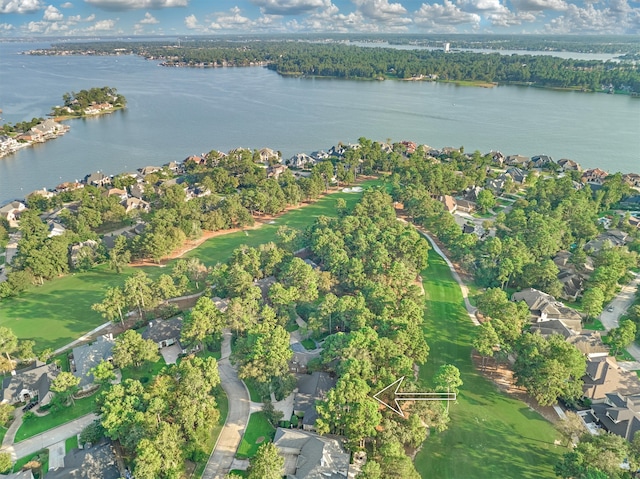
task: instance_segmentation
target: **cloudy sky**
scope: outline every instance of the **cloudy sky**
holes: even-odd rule
[[[86,35],[90,36],[177,35],[202,34],[326,32],[489,33],[547,33],[640,34],[640,0],[580,0],[576,2],[564,0],[241,0],[84,0],[58,1],[36,0],[0,0],[0,37]]]

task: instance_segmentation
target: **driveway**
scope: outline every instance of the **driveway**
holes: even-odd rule
[[[173,344],[173,345],[166,347],[160,349],[160,352],[165,360],[166,364],[176,364],[177,360],[179,356],[182,352],[182,350],[179,344]]]
[[[236,452],[240,443],[249,420],[250,408],[250,401],[248,392],[245,385],[238,377],[236,371],[229,362],[231,332],[227,330],[223,335],[221,359],[218,363],[218,368],[222,386],[228,398],[229,409],[226,421],[202,476],[203,479],[223,479],[232,467]]]

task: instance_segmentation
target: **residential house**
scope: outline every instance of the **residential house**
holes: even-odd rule
[[[185,159],[183,163],[186,165],[189,163],[194,163],[197,165],[206,165],[206,159],[203,154],[203,156],[191,155]]]
[[[534,168],[543,168],[548,166],[554,163],[553,159],[550,156],[546,155],[539,155],[531,157],[531,159],[529,165]]]
[[[103,103],[97,103],[93,102],[90,106],[86,107],[83,111],[85,115],[94,115],[99,114],[105,111],[113,108],[112,104],[107,102]]]
[[[640,380],[635,372],[622,369],[618,364],[615,357],[608,356],[608,352],[587,355],[587,362],[586,373],[583,377],[583,395],[593,403],[601,403],[606,402],[607,395],[617,393],[625,396],[636,395],[640,395]]]
[[[630,216],[629,220],[629,224],[633,227],[638,228],[640,228],[640,217]]]
[[[574,160],[563,158],[558,161],[558,165],[561,167],[562,171],[582,171],[582,167],[576,162]]]
[[[456,208],[458,212],[472,213],[476,208],[476,204],[470,201],[464,199],[460,199],[456,198]]]
[[[313,166],[317,161],[309,155],[302,153],[297,153],[285,162],[289,167],[296,168],[305,168]]]
[[[555,319],[559,320],[568,328],[579,333],[582,329],[582,317],[579,312],[571,308],[567,307],[550,295],[533,288],[528,288],[513,294],[511,299],[514,301],[524,301],[527,305],[531,314],[530,319],[532,323],[539,323]]]
[[[600,426],[609,432],[620,436],[631,442],[636,434],[640,429],[640,395],[625,396],[619,393],[606,394],[604,401],[600,403],[592,405],[592,413],[597,419]]]
[[[635,196],[631,196],[624,198],[621,202],[621,206],[625,207],[626,208],[640,210],[640,195],[633,195]]]
[[[634,173],[626,173],[628,174],[623,174],[623,180],[630,186],[636,188],[640,188],[640,174]]]
[[[507,169],[505,174],[511,177],[515,183],[519,184],[523,184],[527,178],[528,172],[519,168],[515,167],[511,167]]]
[[[416,142],[404,140],[399,143],[401,144],[405,147],[406,151],[407,154],[411,154],[415,152],[417,148]]]
[[[519,155],[510,155],[505,158],[504,164],[508,166],[521,167],[526,167],[529,163],[530,159],[527,157]]]
[[[71,369],[74,375],[80,379],[79,387],[83,390],[90,389],[94,383],[94,377],[90,370],[103,361],[111,361],[113,348],[115,343],[112,334],[99,336],[96,342],[76,347],[72,349],[73,359],[71,362]]]
[[[212,300],[216,306],[219,311],[223,313],[227,310],[229,301],[229,299],[225,298],[224,299],[216,296],[212,298]]]
[[[144,177],[151,174],[155,173],[161,170],[162,168],[158,166],[146,166],[138,169],[138,172]]]
[[[477,200],[479,193],[484,189],[480,186],[475,185],[477,186],[472,186],[466,189],[464,193],[464,198],[468,200],[473,202],[477,201]]]
[[[343,158],[347,150],[347,147],[346,147],[340,143],[340,144],[332,146],[329,150],[327,154],[331,157]]]
[[[26,196],[27,199],[33,196],[38,195],[44,198],[49,199],[55,197],[57,193],[50,191],[43,187],[42,189],[33,191]]]
[[[602,233],[592,240],[585,244],[584,249],[586,252],[591,254],[596,253],[602,249],[607,245],[615,247],[623,246],[627,243],[628,237],[628,233],[615,229],[609,229]]]
[[[144,186],[141,184],[137,183],[130,186],[129,187],[129,193],[132,197],[140,199],[142,199],[144,194]]]
[[[507,181],[508,175],[502,174],[496,178],[487,178],[485,185],[486,187],[494,192],[494,194],[500,195],[503,191],[505,187]]]
[[[568,340],[575,335],[575,332],[568,328],[561,320],[553,319],[542,322],[534,323],[530,326],[530,332],[536,332],[540,334],[544,337],[548,337],[555,334],[558,334],[562,336],[567,340]]]
[[[142,336],[145,339],[151,339],[157,344],[159,349],[170,346],[177,343],[182,348],[179,341],[183,325],[183,321],[181,317],[171,319],[150,321],[147,328],[143,331]]]
[[[94,240],[90,239],[83,242],[71,245],[69,249],[69,262],[72,268],[76,268],[80,265],[82,260],[88,256],[94,259],[99,243]]]
[[[27,209],[26,205],[19,201],[13,201],[1,207],[0,208],[0,218],[4,219],[8,221],[11,227],[17,227],[17,223],[22,212]]]
[[[582,294],[585,286],[585,281],[589,279],[590,275],[594,271],[594,267],[592,258],[588,257],[582,265],[576,266],[569,261],[571,257],[571,253],[567,251],[559,251],[553,260],[559,270],[558,279],[563,285],[563,291],[560,297],[567,300],[574,301]]]
[[[103,187],[107,185],[111,184],[111,178],[98,171],[85,176],[84,183],[88,185],[93,185],[99,187]]]
[[[278,179],[281,174],[286,170],[287,170],[287,166],[279,164],[280,165],[269,166],[267,170],[267,177],[269,178],[273,178]]]
[[[326,152],[322,150],[317,150],[319,151],[312,152],[310,155],[316,162],[328,159],[330,155]]]
[[[84,188],[84,184],[77,181],[73,182],[66,182],[59,184],[61,185],[56,186],[55,191],[59,193],[62,192],[72,191],[77,189]]]
[[[476,232],[476,228],[474,224],[465,223],[462,227],[462,232],[465,234],[472,234]]]
[[[138,211],[148,212],[150,209],[150,204],[147,202],[134,196],[126,199],[122,204],[125,208],[125,212],[128,213],[132,211]]]
[[[121,475],[118,467],[114,448],[111,442],[105,441],[96,445],[92,445],[90,448],[74,449],[66,454],[64,458],[64,467],[56,469],[55,471],[50,470],[46,475],[46,479],[119,479],[124,476]]]
[[[13,152],[20,148],[20,143],[13,137],[6,135],[0,135],[0,156]]]
[[[44,405],[48,404],[53,396],[53,392],[50,391],[50,385],[53,380],[58,374],[58,367],[54,364],[45,364],[37,360],[31,367],[17,371],[12,371],[11,375],[4,378],[3,383],[3,390],[2,403],[16,404],[16,403],[33,401],[37,398],[39,404]]]
[[[259,160],[260,163],[267,164],[274,162],[280,162],[280,153],[269,148],[263,148],[258,150]]]
[[[600,332],[596,331],[585,330],[578,334],[574,334],[566,340],[588,358],[595,358],[609,355],[609,349],[602,341]]]
[[[494,164],[498,165],[499,167],[503,166],[506,159],[505,155],[503,154],[499,151],[490,151],[488,154],[491,158]]]
[[[125,201],[128,197],[126,190],[117,188],[110,188],[104,192],[105,196],[109,197],[113,196],[117,196],[120,200],[121,201]]]
[[[600,185],[604,183],[604,181],[608,175],[607,172],[599,168],[589,169],[583,172],[581,177],[581,181],[585,183],[591,183]]]
[[[284,457],[284,474],[287,479],[344,479],[349,476],[350,454],[344,450],[339,439],[327,436],[320,436],[314,433],[300,430],[277,428],[273,443],[278,449],[280,455]]]
[[[315,421],[318,416],[315,405],[317,401],[321,401],[326,399],[326,395],[330,389],[334,387],[337,381],[327,373],[323,372],[315,372],[311,374],[305,374],[298,376],[298,381],[297,388],[295,392],[293,411],[297,416],[303,416],[302,421],[302,426],[305,431],[315,431]]]
[[[192,199],[197,198],[203,197],[211,195],[211,190],[199,185],[194,186],[190,186],[185,188],[186,198],[186,202]]]
[[[441,195],[436,198],[444,205],[446,211],[450,213],[454,213],[456,211],[457,205],[455,198],[449,195]]]
[[[47,223],[47,227],[49,231],[48,236],[49,237],[59,236],[63,234],[66,230],[66,228],[61,224],[53,220],[48,220]]]
[[[184,164],[173,161],[169,162],[164,165],[163,166],[167,168],[167,169],[175,174],[178,174],[183,172],[183,165]]]

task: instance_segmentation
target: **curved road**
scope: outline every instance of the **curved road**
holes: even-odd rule
[[[223,479],[230,470],[235,455],[249,420],[250,410],[250,398],[246,387],[242,381],[238,378],[237,373],[230,363],[229,358],[231,351],[230,344],[231,332],[227,329],[223,334],[223,339],[221,351],[221,359],[218,363],[221,385],[227,395],[229,407],[226,421],[204,471],[201,479]]]

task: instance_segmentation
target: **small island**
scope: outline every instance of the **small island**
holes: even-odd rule
[[[49,115],[54,118],[45,119],[40,117],[14,124],[6,123],[0,126],[0,158],[10,155],[20,149],[37,143],[41,143],[60,136],[69,131],[70,127],[59,122],[69,119],[100,115],[113,112],[126,106],[125,96],[118,94],[116,88],[102,87],[63,94],[64,106],[53,106]]]
[[[50,115],[60,120],[105,114],[126,107],[126,98],[117,92],[115,88],[106,86],[99,88],[92,88],[89,90],[82,90],[79,92],[64,93],[63,97],[64,105],[53,107]]]

